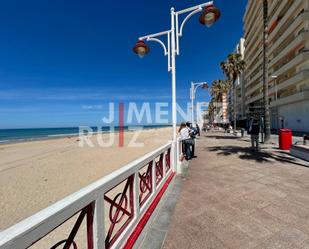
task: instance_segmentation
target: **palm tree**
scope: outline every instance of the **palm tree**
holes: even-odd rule
[[[228,82],[230,81],[222,80],[217,80],[213,81],[211,89],[211,94],[215,102],[222,102],[223,104],[223,109],[222,107],[223,113],[223,119],[225,120],[227,119],[226,114],[226,108],[224,104],[226,104],[226,97],[227,93],[231,88],[231,84]]]
[[[237,110],[236,97],[237,99],[236,88],[236,82],[244,70],[245,68],[245,63],[243,59],[242,60],[242,55],[237,53],[232,53],[234,54],[229,54],[226,61],[225,62],[221,62],[220,66],[227,78],[227,79],[233,87],[233,109],[234,127],[234,131],[236,131]]]
[[[268,89],[268,52],[267,54],[268,46],[268,0],[263,0],[263,25],[264,29],[263,38],[263,87],[264,117],[264,121],[265,135],[264,142],[268,142],[270,140],[271,132],[270,122],[269,103],[269,99],[268,94],[269,96]]]
[[[211,100],[209,104],[208,109],[209,119],[212,124],[213,121],[214,112],[215,108],[214,103],[215,102],[214,98],[211,98]]]
[[[212,99],[211,100],[211,111],[213,115],[212,119],[214,122],[215,117],[217,113],[217,104],[215,104],[219,101],[220,97],[220,84],[219,86],[218,82],[213,82],[210,90],[211,95]]]
[[[212,96],[217,100],[215,101],[222,101],[223,95],[227,93],[230,90],[231,86],[229,82],[230,81],[220,80],[214,80],[212,84],[211,91]]]

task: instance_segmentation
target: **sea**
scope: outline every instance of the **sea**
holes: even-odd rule
[[[14,143],[27,141],[31,141],[51,139],[79,136],[80,132],[80,127],[69,127],[71,128],[65,127],[67,128],[38,128],[16,129],[0,129],[0,144]],[[163,128],[169,126],[159,125],[148,125],[146,126],[125,126],[122,128],[126,131],[130,130],[145,129]],[[91,127],[93,133],[104,132],[102,133],[107,133],[111,132],[110,127]],[[112,131],[119,131],[119,127],[114,127]],[[84,135],[88,133],[86,129],[82,129]]]

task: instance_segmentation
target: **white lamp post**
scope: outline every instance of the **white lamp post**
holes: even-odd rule
[[[194,121],[194,102],[196,94],[197,89],[200,87],[202,87],[204,89],[208,89],[209,87],[207,83],[205,82],[197,83],[191,82],[190,94],[191,104],[191,122],[193,125]],[[197,113],[197,110],[196,111]]]
[[[171,8],[171,29],[163,32],[153,34],[140,37],[133,50],[136,54],[140,56],[141,58],[148,54],[150,50],[145,41],[151,41],[159,43],[163,47],[164,55],[168,57],[168,70],[172,75],[172,113],[173,135],[173,150],[175,151],[177,139],[177,115],[176,106],[177,108],[176,99],[176,55],[179,55],[179,39],[183,34],[183,30],[186,23],[193,15],[197,13],[202,12],[199,20],[201,24],[205,25],[209,27],[220,18],[220,11],[215,7],[213,1],[212,1],[206,3],[175,12],[174,8]],[[163,41],[158,38],[163,36],[167,37],[167,46]],[[180,24],[180,15],[187,14]],[[175,153],[174,152],[173,161],[173,165],[177,162]]]

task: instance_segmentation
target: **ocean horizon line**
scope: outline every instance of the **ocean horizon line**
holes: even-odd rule
[[[81,125],[79,126],[64,126],[46,127],[25,127],[7,128],[0,128],[0,132],[2,130],[21,130],[40,129],[74,129],[82,127],[98,128],[96,127],[105,128],[110,127],[112,126],[105,125],[107,126],[88,125]],[[145,124],[127,125],[122,126],[125,127],[150,127],[155,126],[153,127],[160,126],[171,126],[173,125],[169,123],[170,124]],[[119,125],[115,126],[112,127],[120,127],[119,126]]]
[[[82,126],[78,127],[70,127],[48,128],[24,128],[0,129],[0,144],[9,144],[21,142],[32,141],[36,141],[45,140],[69,137],[76,137],[80,135],[80,127],[84,127],[91,128],[91,132],[95,134],[104,133],[114,132],[118,132],[120,127],[116,126],[111,130],[109,126],[100,127],[94,126]],[[125,131],[135,130],[133,128],[153,129],[158,128],[170,127],[171,125],[126,125],[122,127]],[[89,134],[89,131],[85,129],[82,134],[86,135]]]

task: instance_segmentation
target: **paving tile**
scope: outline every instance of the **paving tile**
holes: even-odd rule
[[[264,211],[275,217],[279,219],[284,223],[291,225],[296,228],[304,232],[309,233],[309,224],[308,220],[303,219],[282,208],[278,206],[272,205],[270,205],[265,208],[264,207]]]
[[[198,219],[199,223],[202,228],[209,228],[210,232],[216,225],[220,225],[224,224],[225,225],[232,224],[234,219],[238,216],[242,214],[241,213],[234,209],[222,203],[218,204],[214,206],[205,208],[204,212],[201,213],[195,218]]]
[[[302,219],[308,220],[309,223],[309,207],[300,203],[296,202],[292,202],[288,199],[284,199],[277,203],[278,206],[284,210],[293,214]]]
[[[308,235],[305,234],[298,230],[294,228],[284,228],[284,229],[280,231],[272,237],[264,242],[264,243],[260,245],[255,249],[293,249],[298,248],[303,245],[304,241],[308,240]]]
[[[181,245],[181,248],[190,248],[190,246],[194,240],[195,240],[199,237],[203,236],[202,230],[203,232],[203,230],[199,223],[195,218],[189,217],[184,217],[180,218],[176,213],[170,227],[170,231],[173,231],[173,233],[168,233],[168,235],[166,241],[172,240],[177,242],[178,245]],[[170,243],[171,246],[174,243]]]
[[[229,249],[229,247],[227,246],[221,241],[212,233],[210,233],[206,231],[201,231],[201,232],[200,236],[196,236],[193,240],[184,242],[181,238],[180,241],[176,236],[171,239],[167,239],[162,249],[177,249],[181,248],[186,249],[224,249]]]
[[[270,230],[269,230],[262,224],[258,222],[253,218],[249,216],[242,215],[237,217],[233,220],[233,225],[237,227],[243,232],[253,239],[258,241],[260,240],[264,240],[267,238],[271,237],[274,233]]]
[[[272,181],[271,179],[264,177],[262,178],[260,178],[256,179],[256,182],[260,183],[266,186],[273,186],[277,185],[277,183]]]
[[[157,229],[151,228],[148,232],[146,236],[143,241],[143,244],[138,248],[141,249],[149,249],[149,245],[151,245],[151,249],[160,249],[162,248],[162,244],[164,240],[166,233],[167,232],[162,231]]]
[[[309,206],[309,196],[308,192],[303,192],[305,191],[299,192],[301,191],[295,191],[294,193],[290,195],[290,200],[294,202],[296,202],[302,205]]]
[[[277,233],[278,232],[283,228],[289,226],[281,220],[269,214],[263,210],[257,210],[257,211],[251,214],[250,213],[250,218],[251,218],[257,223],[261,225],[273,233]]]
[[[230,248],[245,249],[255,248],[258,244],[258,242],[254,240],[245,233],[242,230],[235,226],[231,225],[225,225],[217,225],[213,232],[222,242]]]
[[[308,249],[309,247],[309,239],[306,240],[302,242],[298,245],[297,244],[297,249]]]
[[[267,174],[257,171],[251,171],[253,172],[248,172],[248,175],[255,177],[253,179],[261,178],[267,176]]]
[[[151,226],[155,229],[162,231],[167,231],[169,226],[170,222],[169,218],[172,216],[171,212],[167,212],[166,210],[161,210],[159,215],[156,220],[156,223]]]
[[[234,200],[229,203],[232,207],[238,210],[246,215],[250,215],[250,214],[255,212],[259,209],[263,208],[269,205],[270,202],[266,200],[261,199],[263,198],[254,197],[254,195],[246,195]]]
[[[180,194],[183,182],[180,177],[176,177],[172,182],[167,190],[163,196],[157,207],[134,245],[133,249],[142,249],[151,247],[152,248],[161,248],[162,246],[172,218],[179,195]]]

